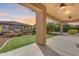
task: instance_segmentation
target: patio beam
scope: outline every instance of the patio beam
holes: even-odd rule
[[[46,16],[58,22],[63,22],[61,20],[54,16],[48,13],[46,13]]]
[[[21,5],[25,7],[27,7],[36,12],[38,12],[46,10],[46,6],[42,5],[44,4],[38,3],[18,3]],[[55,17],[52,15],[46,12],[46,16],[56,21],[61,22],[63,22],[61,20],[56,17]]]
[[[29,8],[34,11],[36,12],[43,11],[47,8],[46,7],[40,3],[18,3],[21,5],[25,7]]]
[[[67,21],[63,21],[64,23],[68,23],[79,22],[79,20],[71,20]]]

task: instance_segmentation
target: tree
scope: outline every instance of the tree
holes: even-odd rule
[[[55,31],[58,32],[60,31],[60,25],[61,24],[57,23],[55,25]]]
[[[36,34],[36,23],[33,27],[32,32],[33,35]]]
[[[47,29],[47,33],[52,33],[54,31],[55,27],[56,26],[52,23],[47,23],[46,28]]]
[[[64,24],[63,29],[64,32],[68,32],[68,30],[72,27],[68,24]]]

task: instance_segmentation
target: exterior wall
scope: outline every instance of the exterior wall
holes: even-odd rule
[[[0,34],[2,34],[3,29],[1,24],[0,26]]]
[[[17,26],[13,25],[12,28],[13,32],[21,32],[21,30],[22,26]]]
[[[9,32],[9,25],[2,25],[3,27],[3,32]]]
[[[32,27],[31,26],[27,26],[15,25],[2,25],[2,32],[20,32],[31,33],[32,31]]]
[[[32,26],[23,26],[23,32],[25,32],[27,34],[32,34]]]

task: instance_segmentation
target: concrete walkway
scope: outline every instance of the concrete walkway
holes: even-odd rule
[[[0,54],[0,56],[58,56],[59,54],[54,51],[47,46],[42,46],[38,45],[35,43],[30,45],[29,45],[15,50],[7,52],[7,53]]]
[[[29,45],[15,50],[7,52],[7,53],[0,54],[0,56],[60,56],[58,55],[67,56],[73,56],[71,55],[75,56],[79,56],[79,36],[69,36],[65,35],[67,36],[63,35],[59,35],[61,36],[55,36],[47,40],[46,46],[42,46],[35,44],[37,43],[31,44]]]

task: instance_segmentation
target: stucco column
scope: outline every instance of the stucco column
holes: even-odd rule
[[[39,12],[37,12],[36,17],[36,42],[41,45],[45,45],[46,41],[46,36],[45,38],[46,34],[46,16],[45,12],[41,11]]]
[[[61,23],[60,26],[60,33],[62,36],[63,32],[63,23]]]

